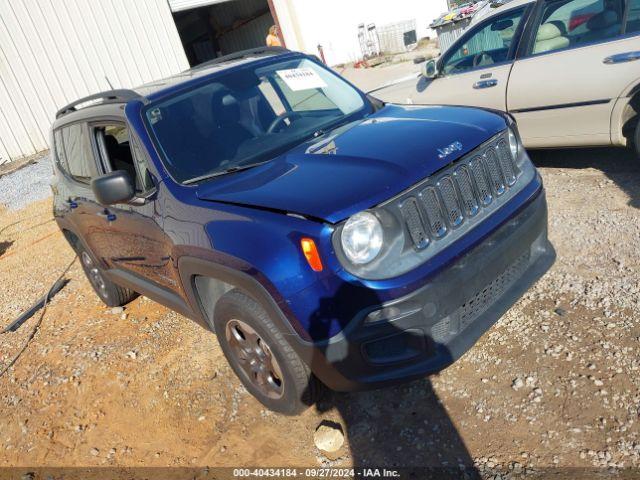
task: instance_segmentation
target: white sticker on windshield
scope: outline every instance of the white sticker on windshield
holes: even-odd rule
[[[299,91],[320,88],[325,88],[328,86],[317,73],[316,71],[310,68],[299,68],[297,69],[280,70],[276,72],[292,91]]]

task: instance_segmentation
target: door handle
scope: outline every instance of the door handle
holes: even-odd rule
[[[494,87],[498,85],[498,80],[496,79],[490,79],[488,80],[483,80],[476,82],[473,86],[474,89],[481,89],[490,88]]]
[[[627,52],[610,56],[604,59],[602,63],[609,64],[613,64],[624,63],[633,61],[640,60],[640,51],[633,51],[631,52]]]
[[[100,212],[97,214],[98,216],[103,218],[109,222],[112,222],[116,220],[116,215],[112,213],[105,209],[104,211]]]

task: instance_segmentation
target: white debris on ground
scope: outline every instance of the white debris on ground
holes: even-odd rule
[[[344,443],[344,435],[341,428],[336,424],[323,422],[323,423],[319,425],[314,435],[314,444],[319,450],[331,453],[336,452],[341,448]]]

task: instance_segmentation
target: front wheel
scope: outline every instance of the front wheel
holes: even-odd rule
[[[247,389],[254,397],[271,410],[288,415],[295,415],[303,411],[315,402],[319,391],[319,384],[309,369],[287,342],[267,313],[255,300],[238,290],[232,290],[224,295],[215,306],[214,325],[221,348],[232,368]]]

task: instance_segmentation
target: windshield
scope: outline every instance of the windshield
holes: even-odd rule
[[[353,114],[363,109],[365,105],[362,95],[338,76],[308,59],[298,58],[260,66],[250,66],[218,76],[208,84],[151,105],[145,113],[147,123],[163,155],[166,166],[173,178],[182,183],[188,183],[267,161],[323,129],[346,120]]]

